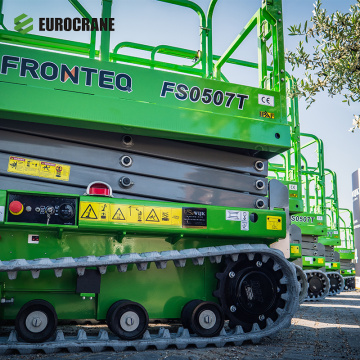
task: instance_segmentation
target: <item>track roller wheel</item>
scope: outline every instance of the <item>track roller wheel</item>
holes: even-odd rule
[[[187,328],[198,335],[204,337],[211,337],[219,335],[224,325],[224,315],[222,310],[219,305],[213,302],[205,302],[201,300],[194,300],[187,303],[184,307],[181,314],[181,320],[184,327]]]
[[[319,270],[310,270],[305,272],[307,276],[307,280],[309,285],[308,288],[308,296],[306,299],[306,301],[322,300],[323,299],[327,296],[329,292],[330,284],[329,280],[325,273]]]
[[[348,291],[352,291],[355,290],[355,277],[351,276],[349,277],[344,278],[344,280],[345,284],[344,289]]]
[[[297,297],[298,286],[293,271],[292,275],[294,283],[290,286],[295,292],[291,295],[288,294],[288,285],[281,265],[274,259],[268,255],[259,253],[244,253],[239,255],[239,259],[235,262],[228,258],[226,260],[226,266],[224,272],[215,274],[218,280],[218,287],[214,294],[218,298],[225,315],[229,320],[229,326],[234,327],[237,325],[241,325],[245,333],[253,330],[254,325],[262,330],[266,327],[268,322],[275,322],[286,305],[286,299]],[[291,263],[286,262],[286,266],[293,267]]]
[[[147,329],[149,320],[148,314],[144,307],[138,303],[127,300],[121,300],[114,303],[109,309],[107,313],[106,320],[108,326],[111,331],[122,339],[127,340],[133,340],[141,337]]]
[[[27,342],[36,343],[44,342],[53,336],[56,330],[57,324],[57,315],[53,306],[49,302],[42,300],[32,300],[22,306],[16,317],[15,324],[15,329],[20,337]]]
[[[352,277],[350,283],[351,286],[350,289],[352,291],[356,289],[355,282],[355,277]]]
[[[335,272],[330,272],[326,274],[329,279],[330,283],[329,294],[329,296],[334,296],[340,293],[344,290],[344,278],[339,273]]]
[[[300,288],[299,293],[299,304],[303,303],[308,294],[308,284],[307,277],[305,273],[300,266],[296,265],[295,264],[296,269],[296,273],[297,279],[299,283]]]

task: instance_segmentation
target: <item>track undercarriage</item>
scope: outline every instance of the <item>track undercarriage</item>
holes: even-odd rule
[[[23,355],[41,350],[47,353],[58,352],[66,348],[70,351],[79,351],[87,348],[94,352],[99,352],[106,349],[123,350],[131,346],[138,350],[144,350],[152,345],[161,350],[173,345],[180,349],[192,345],[203,347],[208,345],[223,346],[228,343],[239,345],[246,340],[257,342],[262,338],[290,325],[291,319],[298,307],[298,286],[295,275],[295,267],[285,259],[279,250],[270,249],[265,245],[231,245],[216,247],[193,249],[159,253],[155,252],[139,254],[125,254],[121,256],[111,256],[60,259],[16,260],[2,263],[0,270],[7,272],[9,277],[13,279],[15,272],[31,271],[33,277],[41,279],[40,271],[53,269],[56,276],[61,276],[64,269],[75,268],[79,276],[83,276],[85,267],[97,267],[101,274],[105,275],[107,267],[116,266],[119,272],[125,272],[132,263],[140,271],[145,271],[151,263],[155,263],[157,269],[165,269],[168,262],[173,262],[176,267],[185,267],[188,260],[198,267],[207,261],[222,264],[223,271],[216,274],[218,284],[214,294],[219,300],[221,312],[230,320],[230,329],[224,330],[224,324],[215,310],[200,300],[199,304],[204,304],[204,309],[199,313],[193,310],[195,318],[188,317],[188,329],[180,328],[176,334],[163,329],[156,335],[150,335],[145,326],[141,325],[143,335],[138,339],[130,339],[134,330],[125,324],[122,329],[123,333],[117,333],[122,339],[116,338],[102,329],[96,337],[88,336],[82,329],[75,338],[65,337],[61,331],[47,333],[48,340],[40,344],[23,342],[19,333],[19,319],[17,319],[17,332],[12,332],[7,340],[3,339],[0,345],[0,353],[16,349]],[[24,321],[34,323],[40,317],[39,312],[45,312],[40,305],[39,309],[33,308]],[[268,291],[262,295],[255,283],[262,285]],[[42,334],[47,328],[37,333],[35,324],[32,328],[36,336]],[[244,296],[235,295],[238,293],[247,294]],[[116,333],[114,326],[109,328]],[[266,304],[262,297],[266,296]]]

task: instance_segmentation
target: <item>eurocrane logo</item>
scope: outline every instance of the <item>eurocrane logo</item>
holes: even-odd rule
[[[15,18],[14,21],[15,27],[14,25],[14,30],[23,34],[26,34],[32,30],[33,30],[33,24],[32,26],[33,18],[29,17],[31,18],[26,19],[28,15],[27,15],[23,13]],[[28,25],[30,25],[28,27],[24,28],[24,27]]]
[[[77,18],[79,17],[73,18],[68,17],[64,18],[47,18],[39,18],[38,27],[39,32],[67,31],[115,31],[114,18]],[[33,18],[26,19],[28,15],[23,13],[15,18],[14,21],[15,26],[14,30],[23,34],[26,34],[32,30],[33,30]],[[28,24],[29,26],[25,28]]]
[[[68,17],[64,18],[39,18],[39,31],[46,31],[48,32],[57,31],[115,31],[114,24],[114,18],[71,18]]]

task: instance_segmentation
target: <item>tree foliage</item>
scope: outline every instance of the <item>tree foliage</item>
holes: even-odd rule
[[[291,26],[288,30],[292,36],[303,36],[305,40],[299,42],[295,52],[289,51],[286,55],[287,60],[292,66],[293,71],[296,67],[302,67],[305,71],[304,76],[291,91],[290,96],[304,96],[309,106],[314,102],[317,93],[326,90],[331,97],[340,93],[344,98],[343,102],[360,104],[360,0],[356,0],[355,4],[351,6],[348,13],[337,12],[328,15],[326,9],[323,9],[321,0],[317,0],[314,6],[313,15],[310,20],[313,26],[308,26],[308,21],[303,24]],[[354,115],[352,131],[360,127],[360,119],[358,115]],[[311,44],[312,48],[309,54],[306,50]]]

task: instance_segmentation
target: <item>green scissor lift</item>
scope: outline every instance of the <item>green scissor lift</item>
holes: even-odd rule
[[[153,345],[158,348],[214,345],[221,346],[229,342],[239,344],[246,340],[256,341],[289,325],[298,305],[298,287],[294,268],[278,249],[290,257],[290,241],[287,188],[279,182],[267,179],[268,159],[290,148],[290,127],[286,118],[286,90],[281,0],[265,1],[223,55],[214,55],[212,48],[212,18],[218,0],[212,0],[206,13],[194,2],[182,0],[161,0],[172,12],[177,5],[196,12],[200,20],[200,46],[192,50],[159,44],[148,45],[123,41],[110,49],[110,32],[102,31],[98,45],[96,31],[91,31],[88,43],[12,31],[6,28],[6,15],[1,11],[14,2],[0,0],[0,47],[1,51],[0,90],[0,202],[1,255],[0,272],[1,295],[0,319],[15,320],[16,331],[0,344],[0,353],[14,348],[23,353],[36,352],[38,342],[45,342],[41,348],[51,353],[68,347],[74,351],[88,347],[95,352],[111,347],[118,351],[131,346],[141,350]],[[89,319],[106,320],[110,333],[102,329],[97,337],[87,337],[83,331],[79,333],[75,342],[56,331],[57,319]],[[222,72],[223,65],[231,63],[245,69],[258,68],[258,88],[231,83]],[[231,58],[252,31],[257,31],[258,63],[251,63]],[[149,319],[173,319],[183,323],[176,334],[161,330],[156,336],[147,331]],[[68,0],[82,18],[94,21],[88,11],[76,0]],[[113,0],[103,0],[101,17],[110,19]],[[124,48],[143,51],[144,57],[121,54]],[[157,60],[160,53],[175,57],[174,63]],[[194,65],[178,65],[179,61],[196,58]],[[271,43],[274,55],[266,53]],[[224,319],[229,320],[228,328],[224,328]],[[269,70],[267,65],[271,60],[274,66]]]
[[[340,254],[333,247],[340,245],[339,211],[337,191],[337,180],[336,173],[329,169],[325,169],[325,179],[326,183],[325,188],[326,213],[327,235],[319,238],[319,242],[325,246],[326,260],[325,265],[326,271],[330,281],[330,288],[329,295],[335,295],[344,290],[344,280],[340,272]]]
[[[300,163],[301,159],[300,148],[300,129],[298,107],[298,99],[295,97],[288,99],[288,109],[287,114],[288,122],[291,128],[291,149],[281,154],[269,163],[269,177],[280,181],[287,186],[289,193],[289,212],[290,216],[304,212],[304,206],[302,196],[301,175],[302,173]],[[292,239],[290,250],[290,256],[289,260],[293,262],[302,258],[302,243],[301,238],[302,236],[300,228],[295,225],[291,225]],[[302,264],[297,261],[296,269],[298,281],[300,285],[300,304],[304,301],[308,294],[308,286],[307,277],[302,268]],[[287,74],[287,86],[291,88],[295,79]]]
[[[355,290],[355,267],[354,263],[355,255],[354,230],[353,220],[353,216],[352,212],[348,209],[344,209],[340,208],[339,211],[340,212],[339,216],[340,224],[339,223],[341,244],[335,247],[336,251],[338,251],[340,255],[340,272],[344,279],[344,290]]]
[[[291,256],[294,263],[305,270],[307,277],[307,282],[309,283],[307,300],[319,300],[325,298],[329,290],[329,281],[323,270],[325,270],[325,247],[318,242],[318,238],[326,233],[327,229],[325,221],[325,206],[323,145],[322,141],[313,135],[300,133],[300,128],[298,108],[298,99],[295,97],[289,101],[289,120],[292,130],[292,148],[282,155],[283,161],[279,163],[270,163],[269,169],[274,172],[277,178],[282,180],[289,188],[290,203],[291,223],[298,226],[301,230],[301,257]],[[290,90],[295,80],[289,76],[287,81]],[[311,158],[312,163],[308,164],[307,155]],[[297,250],[300,247],[292,247]]]

